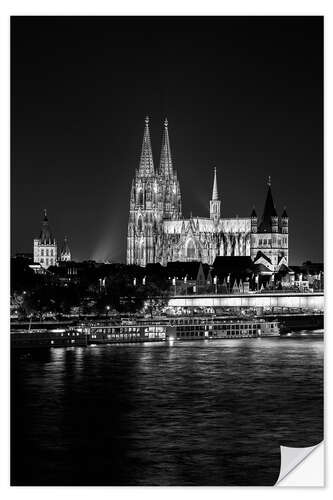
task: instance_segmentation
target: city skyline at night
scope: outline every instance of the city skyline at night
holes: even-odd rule
[[[272,177],[272,190],[279,214],[286,205],[290,221],[290,263],[300,263],[306,260],[321,261],[323,249],[322,18],[203,18],[140,18],[140,24],[136,18],[55,18],[16,18],[12,20],[12,152],[12,253],[31,251],[32,239],[38,235],[43,208],[47,208],[51,226],[58,243],[68,234],[73,260],[93,259],[126,262],[126,238],[131,180],[139,162],[143,118],[149,114],[154,162],[158,165],[164,117],[168,117],[173,159],[182,189],[183,212],[187,216],[208,216],[213,166],[217,170],[223,217],[249,216],[254,204],[259,215],[263,210],[268,175]]]

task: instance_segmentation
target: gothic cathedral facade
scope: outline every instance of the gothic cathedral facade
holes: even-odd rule
[[[131,186],[127,244],[127,264],[134,264],[144,266],[149,263],[158,263],[165,265],[171,261],[200,261],[204,263],[212,264],[217,256],[251,256],[252,260],[267,267],[269,271],[276,271],[283,265],[288,265],[288,217],[285,209],[279,218],[272,196],[270,179],[263,215],[259,222],[254,208],[250,217],[225,218],[221,216],[221,202],[218,190],[216,168],[214,173],[212,197],[210,201],[210,216],[183,218],[180,185],[172,161],[167,119],[164,123],[159,169],[154,168],[148,116],[145,120],[145,126],[140,161]]]

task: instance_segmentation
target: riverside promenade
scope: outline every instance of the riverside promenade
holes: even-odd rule
[[[176,295],[169,298],[169,306],[176,307],[214,307],[259,308],[292,308],[303,309],[313,311],[324,311],[324,292],[279,292],[261,293],[252,292],[254,293],[224,294],[210,294]]]

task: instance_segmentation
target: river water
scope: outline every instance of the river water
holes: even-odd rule
[[[297,338],[233,339],[175,343],[107,346],[93,346],[85,348],[58,348],[27,353],[14,352],[12,358],[11,482],[15,485],[273,485],[278,478],[280,463],[280,446],[307,447],[319,443],[323,438],[323,339],[306,335]]]

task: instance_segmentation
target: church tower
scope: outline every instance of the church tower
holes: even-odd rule
[[[160,195],[163,202],[163,220],[177,220],[182,217],[181,196],[180,187],[176,172],[173,167],[170,146],[167,117],[164,122],[164,127],[163,131],[161,152],[159,168],[159,181]]]
[[[252,222],[251,227],[251,258],[255,260],[259,252],[268,263],[275,271],[283,263],[288,264],[288,217],[285,209],[280,219],[278,216],[272,194],[271,183],[271,179],[269,176],[267,185],[268,187],[263,214],[259,225],[254,227]],[[251,223],[255,218],[251,216]]]
[[[154,168],[149,127],[149,117],[146,117],[142,147],[139,165],[132,183],[130,199],[130,210],[128,226],[127,249],[127,264],[134,264],[142,266],[155,261],[155,247],[157,227],[162,217],[162,213],[163,205],[160,197],[158,181]]]
[[[214,167],[214,178],[213,187],[212,198],[210,202],[210,218],[216,222],[220,219],[221,213],[220,215],[221,207],[221,202],[219,198],[217,184],[217,180],[216,167]]]
[[[42,226],[39,238],[34,239],[33,247],[34,263],[38,263],[46,269],[50,266],[56,265],[57,259],[57,244],[55,239],[52,233],[50,228],[46,209],[44,209],[44,215],[42,223]]]
[[[60,261],[71,261],[71,252],[69,246],[67,237],[65,236],[62,248],[61,249],[60,257]]]

